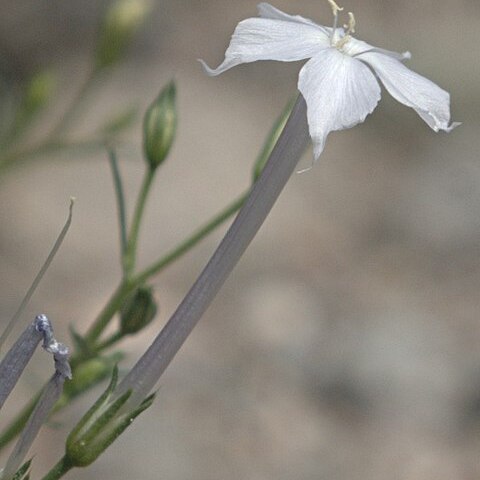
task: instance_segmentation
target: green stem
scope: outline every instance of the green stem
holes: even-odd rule
[[[239,197],[202,227],[197,230],[190,236],[180,244],[148,268],[133,278],[128,281],[123,280],[114,292],[107,303],[94,322],[87,333],[86,340],[93,344],[99,337],[114,316],[119,310],[127,295],[133,291],[138,285],[142,285],[147,280],[158,273],[192,248],[214,230],[238,211],[245,201],[249,193],[250,189]],[[33,408],[37,398],[26,407],[16,419],[0,437],[0,450],[10,442],[21,431]],[[102,349],[110,346],[118,340],[115,333],[110,338],[99,344],[96,348]],[[77,357],[72,357],[72,365],[77,363]]]
[[[123,188],[123,184],[117,159],[115,151],[110,148],[108,152],[109,157],[109,161],[112,173],[117,203],[118,216],[120,235],[121,253],[122,259],[125,253],[127,244],[127,225],[126,216],[125,197]]]
[[[63,114],[50,132],[49,139],[58,138],[66,132],[79,112],[80,108],[84,99],[96,82],[98,75],[98,70],[92,69],[86,78],[75,96]]]
[[[164,268],[188,251],[225,221],[236,213],[242,206],[249,194],[250,190],[243,194],[203,226],[196,231],[189,237],[156,262],[133,278],[134,282],[139,285],[143,284],[146,280],[160,272]]]
[[[0,174],[14,163],[18,163],[32,157],[53,153],[64,150],[71,149],[91,149],[100,147],[103,144],[101,140],[86,140],[75,142],[49,141],[44,141],[22,150],[14,150],[0,157]]]
[[[122,332],[118,331],[111,335],[110,337],[103,341],[99,343],[95,346],[95,352],[98,353],[113,345],[119,341],[125,336]]]
[[[137,201],[133,217],[125,253],[123,257],[123,264],[125,275],[128,278],[133,273],[135,266],[139,231],[148,195],[154,176],[155,171],[148,169],[145,174]]]
[[[41,480],[56,480],[64,476],[69,470],[73,468],[72,464],[66,456],[64,456]]]
[[[112,295],[110,299],[91,326],[86,334],[85,339],[87,342],[93,345],[107,326],[111,320],[121,307],[125,299],[136,287],[137,283],[127,280],[123,280]]]
[[[104,308],[100,313],[86,334],[85,340],[93,345],[120,308],[127,295],[133,291],[147,280],[158,273],[164,268],[191,249],[200,241],[239,210],[248,196],[249,191],[247,191],[223,210],[206,224],[195,232],[184,241],[156,262],[139,274],[128,279],[124,279],[117,288]]]

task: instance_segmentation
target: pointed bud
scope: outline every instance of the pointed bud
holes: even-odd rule
[[[150,1],[144,0],[117,0],[110,8],[107,12],[102,25],[96,55],[96,68],[101,69],[111,66],[121,60],[134,34],[144,21],[151,9]]]
[[[57,403],[56,410],[68,404],[69,401],[98,384],[111,375],[113,365],[119,362],[124,355],[117,353],[109,357],[97,357],[78,364],[73,371],[73,379],[66,384],[61,398]]]
[[[156,169],[163,162],[167,156],[173,143],[175,135],[177,122],[176,103],[176,90],[175,83],[172,81],[162,90],[157,98],[150,106],[145,114],[143,127],[144,131],[144,151],[146,160],[152,170]]]
[[[141,404],[130,411],[125,412],[124,406],[131,394],[131,390],[116,398],[112,397],[117,382],[118,372],[115,367],[109,387],[88,412],[84,416],[68,436],[66,444],[66,458],[69,464],[78,467],[84,467],[90,465],[132,422],[135,418],[153,403],[154,395],[147,397]]]
[[[126,301],[121,311],[120,318],[120,330],[123,335],[133,334],[141,330],[151,322],[157,313],[157,306],[153,296],[152,289],[149,287],[139,287]]]

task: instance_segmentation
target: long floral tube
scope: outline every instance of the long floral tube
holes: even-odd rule
[[[35,321],[27,327],[12,347],[6,354],[0,365],[0,410],[8,396],[13,389],[26,366],[33,354],[36,348],[42,339],[42,333],[36,327]]]
[[[303,97],[299,95],[284,129],[278,140],[262,173],[254,185],[244,205],[208,263],[175,312],[149,348],[126,376],[117,389],[116,395],[121,395],[128,390],[133,390],[128,404],[132,406],[141,402],[154,386],[212,301],[230,273],[241,257],[263,223],[296,166],[309,141],[309,137],[306,114],[306,105]]]
[[[20,466],[37,435],[41,427],[46,421],[53,407],[62,394],[64,381],[66,377],[63,373],[57,370],[46,385],[38,402],[21,434],[21,435],[10,456],[3,472],[0,476],[0,480],[10,480],[14,475]]]

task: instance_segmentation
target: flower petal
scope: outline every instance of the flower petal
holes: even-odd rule
[[[435,131],[443,130],[449,132],[461,123],[455,122],[450,125],[450,95],[433,82],[407,68],[399,61],[389,56],[376,52],[366,52],[355,57],[365,62],[372,67],[390,94],[399,102],[414,109],[429,126]]]
[[[259,16],[265,18],[295,22],[299,23],[314,26],[323,29],[326,35],[328,35],[330,29],[327,29],[327,27],[320,26],[313,21],[309,19],[303,17],[299,15],[290,15],[283,12],[269,4],[265,2],[261,2],[257,7]]]
[[[363,41],[357,39],[351,36],[349,40],[344,46],[343,51],[347,54],[355,57],[363,53],[372,52],[380,53],[402,61],[403,60],[410,59],[412,55],[408,51],[400,53],[376,47],[373,46]]]
[[[298,86],[307,103],[307,114],[310,134],[314,145],[314,157],[316,161],[323,150],[326,138],[329,132],[349,128],[363,121],[367,115],[373,111],[380,99],[381,89],[375,77],[369,68],[361,62],[340,52],[334,47],[321,52],[306,63],[300,72]]]
[[[204,61],[200,60],[204,68],[209,75],[217,75],[237,65],[262,60],[295,61],[309,58],[323,49],[330,46],[328,35],[321,26],[317,26],[312,22],[302,22],[298,20],[291,20],[288,15],[284,14],[286,19],[270,18],[252,18],[244,20],[238,24],[232,37],[223,62],[217,69],[211,69]]]

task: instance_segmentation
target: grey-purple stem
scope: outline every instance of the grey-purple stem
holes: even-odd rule
[[[15,343],[7,353],[0,364],[0,410],[5,401],[13,389],[27,364],[32,356],[37,346],[42,338],[42,334],[37,331],[34,323],[27,327]]]
[[[51,323],[45,315],[41,314],[36,317],[34,321],[23,333],[6,355],[0,366],[0,396],[1,406],[13,388],[28,362],[32,356],[37,345],[43,339],[42,347],[54,356],[55,372],[44,389],[8,460],[5,468],[1,475],[0,480],[10,480],[20,466],[36,436],[62,392],[65,379],[71,377],[71,370],[68,361],[68,347],[57,341],[53,335],[53,329]]]
[[[293,172],[310,139],[308,131],[305,100],[299,95],[284,129],[277,142],[261,175],[254,185],[248,198],[208,263],[175,312],[151,345],[123,380],[117,389],[115,396],[120,395],[131,389],[133,393],[129,400],[129,406],[133,407],[142,401],[155,385],[212,301],[230,273],[239,260],[265,220],[283,188]]]
[[[0,480],[10,480],[20,467],[26,456],[41,427],[46,421],[52,409],[62,393],[65,376],[57,370],[45,387],[18,440],[7,461],[5,468],[0,477]]]

